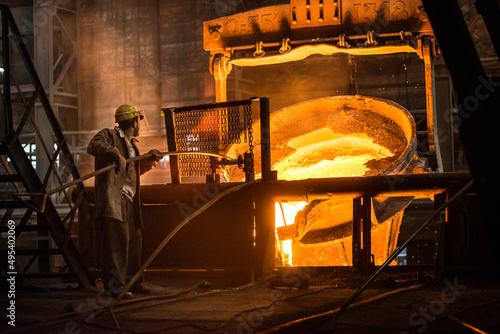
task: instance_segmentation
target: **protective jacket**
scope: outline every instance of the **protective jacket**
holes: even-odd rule
[[[143,226],[140,207],[140,175],[149,170],[151,166],[147,164],[147,158],[139,161],[134,162],[136,168],[132,168],[128,162],[127,167],[117,173],[114,169],[110,170],[95,177],[95,217],[97,221],[105,219],[109,219],[121,221],[122,217],[121,206],[121,202],[122,190],[126,179],[136,178],[136,191],[133,199],[133,203],[136,209],[134,220],[141,227]],[[112,129],[104,129],[98,132],[91,140],[87,148],[87,152],[95,157],[95,169],[96,171],[112,164],[119,159],[119,154],[126,159],[130,158],[129,152],[125,136],[119,127]],[[137,140],[132,138],[131,143],[138,157],[139,151],[136,145]]]

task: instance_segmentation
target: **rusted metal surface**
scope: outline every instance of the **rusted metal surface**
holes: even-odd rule
[[[204,22],[203,26],[204,38],[204,46],[205,50],[223,50],[228,47],[246,45],[254,45],[257,40],[268,42],[274,42],[281,37],[289,32],[290,28],[289,15],[289,5],[278,5],[280,6],[265,7],[225,17],[219,18]],[[256,38],[257,36],[263,38]]]
[[[406,31],[416,34],[432,34],[432,29],[420,1],[403,0],[391,1],[384,0],[358,1],[348,1],[296,0],[287,5],[281,5],[265,7],[204,22],[204,48],[211,51],[232,49],[255,48],[256,42],[261,41],[265,47],[281,48],[282,39],[289,38],[291,45],[310,43],[322,38],[335,38],[330,41],[337,43],[340,35],[346,35],[348,40],[354,36],[365,37],[372,29],[378,35],[396,33],[395,38],[402,31]]]
[[[204,22],[204,49],[211,52],[210,69],[216,80],[216,90],[217,102],[225,101],[226,78],[231,69],[230,64],[241,66],[258,66],[299,60],[313,54],[332,54],[342,52],[353,54],[384,54],[404,52],[416,52],[417,42],[421,37],[434,35],[427,16],[419,0],[373,1],[341,1],[305,0],[292,2],[288,5],[280,5],[265,7]]]
[[[211,71],[214,77],[215,81],[216,101],[219,102],[227,102],[227,92],[226,85],[227,77],[231,70],[231,64],[228,63],[229,57],[224,53],[219,53],[211,57],[211,65],[212,63]]]

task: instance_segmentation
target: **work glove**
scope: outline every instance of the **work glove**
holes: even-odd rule
[[[163,158],[163,154],[158,150],[157,149],[153,149],[149,151],[148,154],[151,154],[155,162],[157,162]]]
[[[120,154],[116,154],[114,158],[114,161],[116,165],[115,170],[115,171],[117,174],[122,171],[125,170],[126,166],[127,163],[125,158]]]

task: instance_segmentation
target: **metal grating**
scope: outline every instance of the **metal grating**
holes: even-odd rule
[[[219,153],[232,143],[249,142],[250,151],[253,151],[252,120],[251,100],[238,101],[177,108],[164,108],[165,117],[172,117],[174,129],[167,128],[167,138],[169,130],[175,132],[176,151],[186,151]],[[179,177],[203,177],[215,173],[216,166],[213,157],[194,154],[178,156]]]

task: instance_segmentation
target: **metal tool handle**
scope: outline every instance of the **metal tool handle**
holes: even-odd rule
[[[112,164],[77,179],[53,189],[46,194],[51,195],[58,192],[63,190],[71,186],[101,174],[110,170],[116,168],[116,164]],[[230,160],[235,160],[227,156],[209,152],[203,152],[181,151],[177,151],[175,152],[161,152],[162,156],[181,155],[193,154],[202,155],[206,155],[216,157],[221,159]],[[140,155],[132,158],[126,159],[127,164],[128,163],[144,159],[153,157],[153,154],[149,153],[148,154]]]

